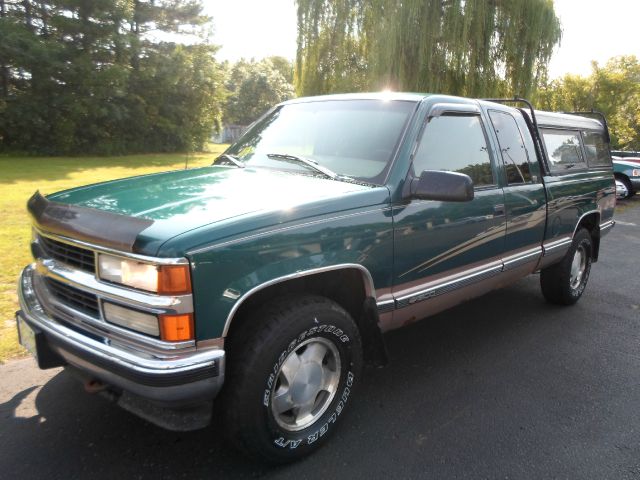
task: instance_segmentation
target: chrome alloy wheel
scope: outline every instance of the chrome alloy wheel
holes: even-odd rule
[[[621,199],[625,199],[629,196],[629,192],[627,186],[621,181],[617,179],[615,180],[616,190],[616,198]]]
[[[340,379],[341,365],[339,352],[333,342],[321,337],[316,337],[305,341],[289,354],[279,369],[271,394],[271,407],[274,418],[281,428],[291,431],[299,431],[314,423],[327,409],[335,396]]]
[[[587,267],[587,256],[588,254],[584,246],[585,245],[579,245],[574,254],[571,266],[570,275],[570,281],[569,281],[571,289],[575,290],[579,287],[584,277],[585,272]]]

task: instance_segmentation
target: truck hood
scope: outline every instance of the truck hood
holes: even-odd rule
[[[260,168],[241,168],[221,166],[212,166],[198,169],[167,172],[106,182],[73,189],[50,195],[46,199],[56,202],[106,211],[112,213],[151,221],[150,225],[140,234],[135,246],[139,253],[154,255],[163,243],[176,236],[207,225],[216,224],[216,232],[210,240],[266,226],[257,219],[270,213],[270,222],[280,223],[332,211],[358,207],[383,202],[389,192],[384,188]],[[366,192],[378,191],[372,196]]]
[[[636,160],[628,159],[624,158],[626,159],[613,159],[613,163],[616,165],[633,168],[638,168],[640,164],[640,160]]]

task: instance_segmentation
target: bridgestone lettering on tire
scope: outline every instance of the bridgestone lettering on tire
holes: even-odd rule
[[[558,263],[546,268],[541,271],[540,280],[542,291],[545,298],[549,303],[561,305],[571,305],[576,303],[582,295],[586,287],[591,269],[593,248],[591,235],[586,229],[580,228],[575,235],[571,247],[562,260]]]
[[[279,299],[254,311],[243,330],[246,338],[236,339],[229,357],[229,375],[227,379],[224,405],[227,422],[226,429],[233,443],[244,452],[256,458],[274,463],[289,462],[310,454],[323,444],[336,428],[351,400],[355,384],[359,379],[362,366],[362,353],[359,331],[348,313],[336,303],[323,297],[305,295]]]

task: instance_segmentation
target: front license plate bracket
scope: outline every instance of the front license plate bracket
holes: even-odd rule
[[[49,347],[47,340],[44,334],[41,330],[27,322],[21,310],[16,313],[16,320],[19,338],[19,343],[29,351],[36,361],[40,369],[45,369],[54,368],[66,365],[65,361]]]

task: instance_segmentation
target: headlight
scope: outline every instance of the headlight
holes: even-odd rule
[[[160,330],[157,316],[141,312],[110,303],[104,301],[103,306],[103,310],[105,318],[108,322],[133,330],[156,337],[160,336]]]
[[[632,176],[637,177],[635,176],[640,176],[640,169],[635,169],[633,170],[632,171]]]
[[[125,285],[136,288],[153,292],[157,292],[158,288],[158,267],[154,265],[139,262],[119,257],[103,254],[99,254],[99,277],[104,280]]]
[[[107,254],[98,254],[98,275],[100,279],[130,287],[160,294],[173,295],[187,294],[191,293],[189,265],[155,265]]]

